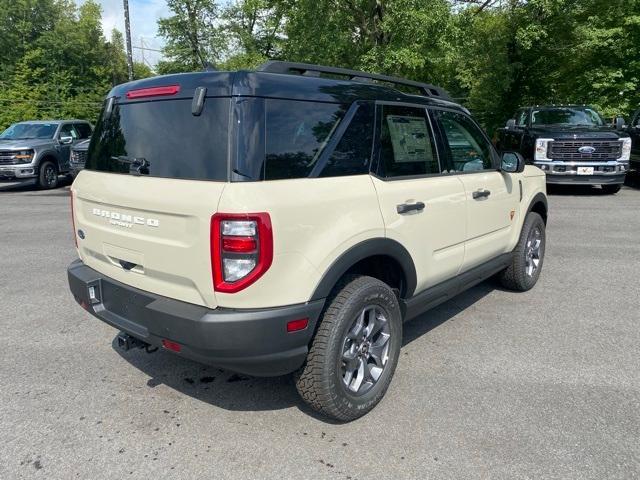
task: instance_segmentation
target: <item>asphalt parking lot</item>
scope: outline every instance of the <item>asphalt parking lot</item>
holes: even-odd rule
[[[535,290],[520,295],[502,290],[488,281],[405,326],[405,343],[396,376],[384,400],[370,415],[346,425],[328,423],[301,404],[290,378],[251,379],[194,363],[164,352],[149,355],[141,351],[119,352],[113,346],[116,331],[93,318],[76,305],[67,289],[66,266],[75,258],[69,214],[68,187],[48,192],[25,190],[0,193],[0,327],[2,331],[0,382],[0,479],[38,478],[55,479],[149,478],[204,479],[401,479],[489,478],[620,479],[640,478],[640,190],[626,187],[616,196],[600,195],[597,190],[564,190],[551,195],[547,255],[541,279]]]

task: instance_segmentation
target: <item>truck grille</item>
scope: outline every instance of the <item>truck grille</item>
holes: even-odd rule
[[[72,150],[70,160],[72,164],[84,166],[86,162],[88,150]]]
[[[548,157],[554,160],[575,161],[598,161],[618,159],[622,153],[622,142],[616,140],[612,141],[595,141],[587,140],[585,141],[556,141],[550,142]],[[578,150],[582,147],[592,147],[596,150],[592,153],[582,153]]]
[[[0,151],[0,165],[3,164],[14,164],[15,162],[15,152],[9,151]]]

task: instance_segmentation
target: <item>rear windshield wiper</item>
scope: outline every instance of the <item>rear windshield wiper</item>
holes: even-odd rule
[[[144,174],[148,174],[149,170],[150,162],[142,157],[115,156],[112,156],[111,159],[123,163],[128,164],[135,169],[135,173],[139,175]]]

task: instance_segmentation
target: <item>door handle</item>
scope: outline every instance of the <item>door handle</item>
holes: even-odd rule
[[[481,190],[474,191],[472,194],[473,199],[477,199],[489,197],[491,193],[490,191],[485,189],[481,189]]]
[[[406,213],[412,211],[420,211],[424,209],[426,205],[422,202],[415,202],[417,203],[405,204],[401,204],[397,205],[397,212],[400,214]]]

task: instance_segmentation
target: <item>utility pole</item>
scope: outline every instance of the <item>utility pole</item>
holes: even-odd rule
[[[124,7],[125,23],[125,32],[127,55],[127,59],[128,75],[129,81],[133,81],[133,61],[132,57],[131,36],[129,15],[129,11],[128,0],[123,0]]]
[[[144,64],[146,63],[145,59],[145,55],[146,45],[145,45],[143,36],[140,36],[140,43],[141,49],[140,47],[141,53],[142,63]]]

